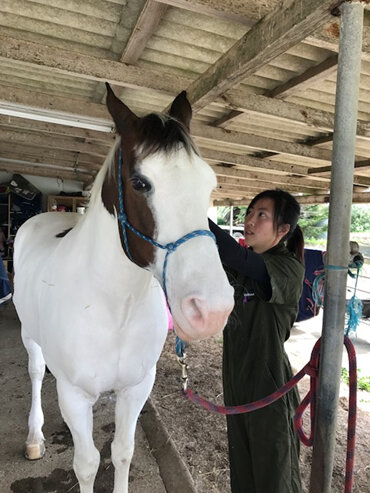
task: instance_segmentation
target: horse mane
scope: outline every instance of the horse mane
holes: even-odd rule
[[[136,160],[141,161],[150,155],[160,151],[169,152],[176,150],[182,145],[188,153],[194,152],[199,155],[199,151],[189,133],[182,123],[172,117],[158,113],[152,113],[140,119],[140,125],[138,131],[138,137],[140,144],[135,150]],[[114,164],[114,158],[116,151],[119,146],[122,138],[118,136],[95,179],[91,192],[90,205],[93,206],[100,197],[100,193],[105,179],[109,172],[111,176],[115,174]]]
[[[121,141],[120,137],[116,139],[116,140],[110,150],[101,168],[96,176],[91,192],[90,201],[90,207],[95,205],[97,201],[100,197],[101,190],[106,176],[108,172],[112,174],[114,171],[114,157],[117,149]]]
[[[69,228],[55,235],[56,238],[62,238],[66,236],[73,228]]]

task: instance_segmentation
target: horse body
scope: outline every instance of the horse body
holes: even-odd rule
[[[96,396],[101,392],[138,383],[143,377],[143,372],[150,370],[155,364],[161,351],[166,333],[166,320],[164,297],[159,283],[149,272],[138,267],[123,256],[116,225],[116,223],[102,206],[99,220],[97,214],[81,216],[67,213],[49,213],[36,216],[28,222],[17,237],[17,251],[22,251],[22,257],[15,260],[17,266],[15,303],[22,323],[22,332],[42,347],[43,356],[49,368],[57,378],[65,378]],[[75,224],[74,228],[64,237],[58,239],[55,235]],[[36,237],[38,230],[43,232]],[[135,343],[137,351],[132,350]],[[31,245],[24,249],[22,245]]]
[[[71,213],[46,213],[32,218],[21,227],[15,240],[15,305],[22,324],[22,338],[29,355],[29,369],[32,385],[32,400],[25,454],[31,459],[40,458],[44,454],[43,415],[41,404],[41,386],[46,363],[56,378],[59,404],[62,414],[72,433],[75,448],[74,468],[82,493],[92,493],[100,456],[92,440],[92,407],[102,391],[114,390],[116,394],[116,428],[112,448],[112,460],[115,467],[114,493],[127,493],[129,467],[133,452],[135,428],[139,413],[153,386],[156,366],[167,332],[167,313],[162,287],[166,290],[178,334],[188,340],[203,338],[222,330],[233,305],[232,290],[222,269],[215,244],[210,238],[195,237],[180,246],[169,258],[167,271],[163,274],[165,252],[130,232],[126,233],[117,188],[123,188],[127,216],[146,237],[154,237],[158,243],[166,244],[196,229],[208,229],[206,214],[210,192],[216,180],[210,169],[186,142],[187,136],[181,124],[171,120],[153,124],[139,119],[108,90],[108,107],[116,123],[120,136],[95,181],[88,210],[84,216]],[[156,141],[166,131],[165,142],[158,146],[147,145],[149,152],[144,151],[149,128],[153,129]],[[187,107],[185,97],[177,97],[174,110],[178,118]],[[118,149],[123,153],[122,162],[116,158]],[[123,171],[122,183],[117,176],[117,169]]]

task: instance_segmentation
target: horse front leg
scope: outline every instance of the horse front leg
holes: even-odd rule
[[[45,453],[44,436],[42,432],[42,427],[44,423],[44,417],[41,404],[41,392],[42,384],[45,372],[45,361],[40,346],[30,338],[24,334],[22,329],[22,338],[29,357],[28,364],[28,370],[32,386],[32,399],[28,422],[29,431],[25,448],[25,455],[27,459],[34,460],[42,458]]]
[[[72,435],[74,446],[74,454],[73,467],[80,486],[80,493],[93,493],[93,487],[95,478],[100,462],[100,455],[94,444],[92,435],[93,429],[93,418],[92,407],[97,399],[88,397],[81,389],[72,385],[67,381],[63,379],[57,379],[57,386],[59,405],[62,415],[70,430]]]
[[[115,433],[111,448],[112,455],[112,459],[115,469],[114,493],[128,493],[128,478],[130,465],[134,450],[134,445],[135,433],[137,422],[140,412],[146,401],[150,393],[154,383],[155,375],[155,367],[140,384],[123,390],[117,393],[117,398],[115,414]]]

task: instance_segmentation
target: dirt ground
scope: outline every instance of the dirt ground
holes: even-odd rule
[[[226,493],[230,492],[225,416],[210,413],[183,399],[180,393],[180,371],[174,351],[174,335],[170,332],[158,365],[157,378],[151,397],[166,431],[154,430],[166,443],[158,445],[158,441],[151,440],[148,434],[153,435],[149,409],[144,410],[137,429],[135,454],[130,473],[130,492],[142,493],[147,492],[188,493],[195,490],[186,483],[186,475],[182,475],[179,461],[174,463],[172,440],[194,481],[196,493]],[[57,405],[54,378],[50,374],[45,377],[43,396],[45,419],[44,430],[47,442],[47,454],[44,460],[32,463],[25,461],[22,455],[23,442],[26,435],[30,388],[27,373],[26,355],[20,340],[19,325],[14,310],[10,304],[0,309],[0,381],[3,391],[3,397],[0,401],[0,434],[3,446],[0,455],[0,492],[28,493],[77,491],[77,483],[72,470],[72,444],[70,435],[62,420]],[[191,389],[219,404],[223,404],[221,372],[222,338],[216,337],[210,340],[192,344],[187,348]],[[94,412],[95,418],[95,439],[102,458],[96,484],[96,492],[105,493],[112,490],[113,470],[109,454],[114,425],[114,396],[108,393],[102,397]],[[358,411],[354,493],[370,493],[370,454],[369,439],[370,419],[370,394],[363,392],[358,395]],[[312,348],[321,330],[320,316],[313,321],[297,324],[286,347],[295,372],[301,369],[308,360]],[[347,399],[348,387],[343,383],[339,408],[337,443],[332,489],[333,493],[343,493],[347,423]],[[362,375],[370,375],[370,322],[362,328],[354,342]],[[308,491],[311,457],[311,451],[302,445],[301,468],[304,485],[304,493]],[[163,484],[165,467],[171,470],[172,477]],[[308,389],[308,379],[299,386],[303,396]]]
[[[72,437],[60,414],[57,401],[55,379],[49,372],[45,375],[42,394],[45,423],[43,430],[46,441],[46,454],[42,460],[28,461],[24,458],[23,449],[27,433],[27,419],[29,408],[31,387],[27,370],[27,356],[20,337],[20,325],[12,303],[0,306],[0,386],[2,390],[0,402],[0,489],[0,493],[75,493],[79,491],[77,480],[72,469],[73,451]],[[136,430],[134,455],[129,474],[129,493],[195,493],[191,477],[152,407],[148,401],[142,412]],[[107,493],[113,491],[113,468],[110,451],[114,430],[115,396],[113,392],[105,392],[94,407],[94,440],[101,456],[101,460],[94,488],[95,493]]]
[[[180,371],[174,351],[174,335],[170,332],[157,368],[157,378],[151,397],[169,433],[192,475],[198,493],[226,493],[230,491],[225,417],[211,413],[185,400],[180,394]],[[222,338],[216,337],[209,340],[191,344],[187,349],[190,379],[189,388],[218,404],[223,404],[221,377]],[[359,405],[357,423],[354,493],[370,493],[370,447],[369,443],[370,415],[370,393],[361,392],[357,395]],[[299,371],[309,359],[309,355],[321,329],[320,316],[313,321],[302,322],[293,329],[291,338],[286,348],[295,372]],[[348,400],[345,396],[348,392],[348,386],[342,383],[339,407],[335,457],[332,486],[332,493],[344,492]],[[364,338],[359,337],[354,341],[358,355],[358,366],[365,368],[361,375],[369,375],[368,366],[370,347],[370,324],[363,328]],[[301,473],[304,486],[303,492],[307,492],[309,487],[312,449],[301,446]],[[299,387],[302,398],[308,392],[309,380],[306,376]],[[343,358],[343,366],[347,365]]]

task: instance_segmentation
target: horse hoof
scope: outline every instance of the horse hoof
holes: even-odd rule
[[[31,460],[37,460],[42,458],[45,454],[45,445],[43,444],[36,444],[32,445],[26,445],[25,455],[26,459]]]

